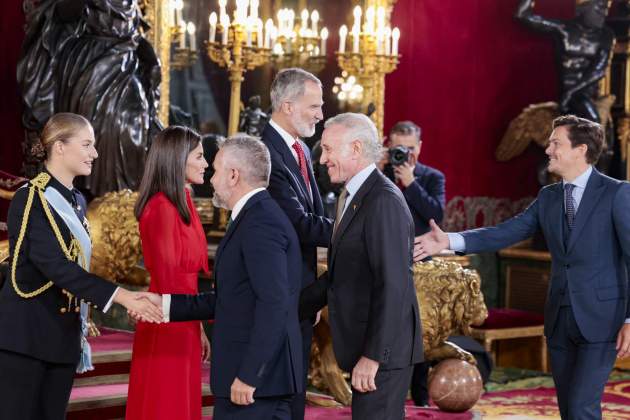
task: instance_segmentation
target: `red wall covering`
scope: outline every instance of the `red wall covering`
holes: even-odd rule
[[[389,129],[397,120],[410,119],[422,126],[424,140],[421,160],[445,172],[448,199],[457,196],[482,196],[516,198],[535,195],[538,188],[533,169],[542,155],[542,149],[532,146],[522,155],[507,163],[497,163],[494,158],[494,151],[510,121],[528,104],[556,99],[556,85],[552,39],[527,29],[512,18],[519,0],[397,0],[392,21],[402,32],[400,51],[402,59],[398,69],[387,77],[385,130]],[[573,15],[575,0],[537,0],[536,12],[548,17],[569,18]]]
[[[519,0],[397,0],[392,21],[402,30],[400,50],[403,57],[398,69],[387,78],[385,129],[400,119],[411,119],[422,125],[424,142],[421,160],[444,171],[447,177],[447,193],[449,198],[456,196],[483,196],[517,198],[535,194],[537,186],[532,169],[542,154],[540,150],[533,147],[510,163],[497,163],[494,159],[494,150],[509,122],[527,104],[554,99],[556,95],[556,80],[551,39],[525,29],[511,17]],[[23,137],[20,119],[20,103],[16,81],[15,69],[23,36],[22,0],[3,0],[0,5],[0,122],[2,129],[0,144],[0,169],[17,174],[21,166],[20,143]],[[573,14],[574,0],[538,0],[536,11],[549,17],[568,18]]]

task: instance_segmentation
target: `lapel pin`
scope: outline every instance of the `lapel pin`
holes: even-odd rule
[[[355,211],[357,207],[357,204],[353,204],[353,211]]]

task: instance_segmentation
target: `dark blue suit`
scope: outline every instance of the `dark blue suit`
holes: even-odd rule
[[[616,357],[615,344],[617,333],[630,313],[627,266],[630,262],[630,184],[607,177],[593,169],[576,214],[573,230],[567,228],[564,207],[564,195],[562,182],[542,188],[537,198],[523,213],[497,226],[464,232],[467,253],[497,250],[529,237],[539,228],[543,231],[552,259],[551,277],[545,308],[545,332],[548,342],[562,419],[601,419],[601,396]]]
[[[445,177],[443,173],[429,166],[418,163],[416,163],[414,170],[415,180],[407,187],[402,190],[404,198],[408,205],[412,215],[414,223],[416,237],[430,231],[429,220],[434,219],[436,223],[441,223],[444,214],[445,202]]]
[[[230,226],[217,251],[214,270],[215,292],[195,296],[173,295],[170,310],[170,321],[213,318],[211,388],[217,400],[214,414],[215,418],[266,419],[278,399],[285,399],[304,390],[302,375],[302,342],[298,317],[298,305],[300,290],[301,259],[298,239],[288,219],[267,191],[261,191],[250,198]],[[229,403],[230,389],[235,377],[256,389],[254,396],[256,401],[253,406],[241,407]]]
[[[271,195],[277,202],[288,217],[296,231],[300,242],[302,258],[302,274],[300,278],[303,289],[315,281],[317,277],[317,247],[328,247],[332,233],[333,220],[324,217],[324,211],[318,188],[313,173],[309,150],[306,145],[302,143],[308,165],[308,170],[312,199],[300,171],[299,166],[289,147],[281,136],[269,123],[263,131],[262,140],[267,146],[270,152],[272,168],[268,190]],[[309,364],[312,334],[312,320],[302,321],[303,351],[303,379],[306,381]],[[293,415],[294,420],[303,420],[305,399],[303,394],[294,398]]]

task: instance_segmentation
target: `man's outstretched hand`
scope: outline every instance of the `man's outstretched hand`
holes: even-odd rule
[[[449,248],[449,242],[448,235],[437,225],[432,218],[429,223],[431,228],[431,230],[425,234],[415,238],[414,247],[414,262],[419,262],[430,256],[437,254],[444,250]]]

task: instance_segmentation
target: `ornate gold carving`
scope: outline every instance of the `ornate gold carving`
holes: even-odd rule
[[[0,263],[1,263],[8,259],[9,255],[9,241],[7,240],[4,240],[0,241]]]
[[[133,269],[142,256],[141,243],[138,228],[138,223],[135,218],[133,209],[137,198],[137,193],[126,190],[111,192],[92,201],[88,209],[87,216],[90,223],[93,248],[91,266],[91,272],[114,282],[122,282],[144,286],[148,285],[148,274],[143,270],[138,271]]]
[[[414,283],[416,294],[420,308],[425,358],[429,360],[441,360],[447,358],[458,358],[476,364],[472,354],[445,340],[454,333],[471,335],[471,325],[476,326],[481,325],[487,317],[488,313],[480,287],[481,283],[480,278],[476,271],[462,268],[460,264],[454,262],[434,260],[426,263],[414,264]],[[310,369],[311,383],[317,388],[328,391],[338,401],[345,405],[349,405],[351,401],[351,392],[342,372],[337,365],[332,348],[332,342],[328,320],[328,313],[324,309],[321,321],[315,328]],[[320,266],[318,271],[322,272],[324,268]]]
[[[448,201],[445,211],[446,217],[442,224],[446,231],[458,231],[485,226],[493,226],[524,210],[534,199],[532,196],[517,200],[513,200],[505,198],[481,197],[467,197],[457,196]]]
[[[168,5],[169,0],[138,0],[139,5],[144,17],[150,28],[145,35],[153,46],[160,61],[161,67],[160,102],[159,117],[163,124],[168,125],[168,121],[170,97],[170,56],[171,36],[168,18]]]

